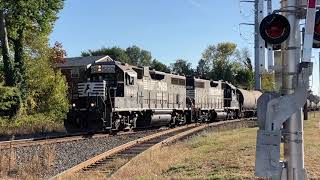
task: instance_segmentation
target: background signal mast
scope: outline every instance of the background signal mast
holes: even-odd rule
[[[279,91],[265,93],[258,99],[258,119],[259,129],[257,133],[256,156],[256,175],[262,177],[270,177],[271,179],[292,180],[300,180],[307,179],[307,174],[304,165],[303,127],[302,112],[302,108],[307,99],[309,87],[309,79],[312,74],[312,69],[313,65],[311,61],[312,48],[320,48],[320,12],[316,12],[317,0],[281,0],[281,9],[272,11],[271,6],[271,0],[267,0],[268,8],[268,15],[262,18],[265,0],[255,0],[256,13],[255,30],[256,30],[255,47],[255,66],[260,65],[259,68],[264,64],[265,50],[266,47],[268,51],[268,68],[272,61],[272,50],[277,50],[277,57],[282,62],[277,69],[282,78],[276,78],[276,83],[280,85]],[[261,84],[260,77],[262,70],[256,71],[256,89],[260,89]],[[305,19],[305,30],[302,37],[300,30],[300,21]],[[283,144],[284,150],[284,160],[280,161],[280,144]],[[273,67],[268,69],[272,71]]]

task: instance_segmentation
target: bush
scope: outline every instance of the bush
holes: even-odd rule
[[[37,59],[28,60],[27,64],[28,66],[28,76],[27,80],[28,90],[27,104],[26,106],[27,114],[30,115],[38,113],[47,114],[51,115],[56,121],[61,120],[65,117],[68,110],[68,104],[67,93],[68,87],[65,79],[59,71],[55,72],[51,66],[48,59],[44,57]]]
[[[0,85],[0,116],[7,116],[12,117],[16,114],[20,107],[21,102],[19,90],[17,88],[13,87],[8,87]]]

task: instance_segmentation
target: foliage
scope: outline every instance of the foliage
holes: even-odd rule
[[[156,59],[154,59],[151,64],[150,67],[151,69],[155,69],[155,70],[169,73],[170,71],[169,67],[167,67],[167,66]]]
[[[195,73],[197,77],[204,79],[207,79],[210,72],[210,66],[209,61],[202,59],[200,59],[196,68],[196,69]]]
[[[251,89],[253,88],[253,73],[251,61],[248,49],[244,49],[240,52],[237,48],[236,44],[227,42],[223,43],[220,43],[216,45],[209,45],[202,55],[202,59],[198,63],[196,70],[196,75],[202,78],[217,80],[222,80],[230,82],[238,86],[241,86],[242,88]]]
[[[4,74],[3,71],[4,73],[4,69],[3,62],[2,64],[0,60],[0,83],[4,82]]]
[[[173,64],[170,65],[171,72],[172,71],[175,73],[182,75],[187,75],[192,76],[194,74],[193,70],[191,66],[191,63],[189,63],[185,60],[181,59],[176,60]]]
[[[151,64],[152,57],[150,52],[139,48],[139,47],[134,45],[130,47],[129,46],[126,50],[126,53],[130,60],[130,62],[129,63],[133,65],[146,66],[150,66]]]
[[[58,72],[54,72],[49,61],[49,58],[43,57],[35,59],[29,59],[27,62],[28,71],[27,73],[28,77],[27,84],[29,91],[27,101],[27,110],[26,108],[28,114],[40,113],[44,113],[55,114],[57,120],[61,120],[65,115],[68,110],[68,101],[66,96],[68,88],[64,78],[58,70]]]
[[[269,74],[265,73],[261,75],[261,87],[263,88],[260,88],[266,91],[274,91],[275,89],[275,78],[273,73],[271,74]]]
[[[44,123],[61,120],[65,115],[68,109],[68,101],[66,96],[67,92],[67,85],[64,78],[59,71],[55,72],[53,68],[54,63],[63,61],[63,57],[67,54],[60,43],[56,42],[54,47],[50,48],[48,42],[50,34],[53,28],[54,23],[58,18],[57,13],[63,8],[64,0],[17,0],[15,1],[0,1],[5,13],[4,15],[8,32],[9,45],[13,52],[12,54],[14,58],[17,86],[14,91],[8,91],[12,96],[16,94],[22,97],[21,109],[15,117],[11,119],[13,126],[19,126],[22,124]],[[1,107],[6,106],[6,103],[0,102]],[[40,118],[40,116],[48,118]]]
[[[65,50],[63,48],[62,43],[58,42],[55,42],[54,46],[52,48],[53,54],[51,58],[51,63],[54,64],[60,63],[64,63],[65,61],[64,57],[68,55],[67,54]]]
[[[0,116],[6,116],[13,117],[18,109],[19,109],[21,103],[19,91],[17,88],[13,87],[9,87],[3,86],[0,84]]]
[[[102,48],[95,50],[91,50],[85,51],[80,54],[83,56],[96,56],[107,55],[111,57],[113,59],[117,61],[128,63],[130,62],[129,59],[128,55],[126,54],[125,50],[121,49],[120,47],[116,47],[108,48],[102,47]]]
[[[26,39],[31,37],[25,36],[28,34],[32,34],[36,36],[44,35],[48,35],[52,31],[53,25],[57,18],[57,14],[63,7],[64,0],[54,0],[50,1],[42,0],[18,0],[14,1],[2,1],[2,7],[5,13],[4,14],[6,22],[6,27],[8,31],[8,38],[10,41],[14,51],[15,70],[16,82],[22,93],[23,99],[26,95],[26,73],[25,60],[26,56],[24,50],[27,49]]]
[[[245,68],[242,68],[238,70],[236,75],[235,77],[235,81],[236,81],[238,86],[245,89],[253,89],[254,87],[253,88],[254,82],[254,72],[249,70]]]
[[[152,56],[150,52],[142,49],[137,46],[133,45],[134,46],[129,47],[125,50],[119,47],[106,48],[104,47],[101,48],[96,50],[91,50],[85,51],[80,54],[83,56],[96,56],[107,55],[111,57],[113,59],[117,61],[124,62],[132,65],[141,66],[150,66],[152,61]]]

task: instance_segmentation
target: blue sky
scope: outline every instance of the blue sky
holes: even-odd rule
[[[61,42],[66,50],[69,57],[80,56],[81,52],[88,49],[96,49],[103,46],[106,47],[118,46],[124,48],[132,45],[136,45],[151,52],[153,57],[169,65],[179,58],[186,59],[195,66],[200,58],[202,53],[207,46],[211,44],[216,44],[220,42],[233,42],[237,44],[239,48],[249,48],[253,57],[253,26],[239,26],[239,23],[252,23],[254,18],[253,13],[253,3],[239,3],[239,0],[225,0],[221,1],[215,0],[92,0],[88,1],[72,0],[66,0],[64,9],[59,13],[59,18],[51,35],[50,39],[51,45],[56,41]],[[314,74],[314,84],[318,84],[319,79],[318,74]],[[274,0],[273,3],[275,8],[279,7],[278,1]]]

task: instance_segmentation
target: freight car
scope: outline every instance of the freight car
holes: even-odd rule
[[[248,112],[255,112],[256,100],[259,95],[257,92],[251,92],[239,89],[227,82],[219,81],[213,81],[150,70],[149,67],[138,67],[111,60],[106,60],[92,64],[87,71],[87,81],[82,83],[78,83],[77,92],[72,94],[72,106],[65,121],[65,126],[67,131],[83,131],[128,130],[134,128],[144,128],[162,126],[173,126],[196,122],[209,122],[234,118],[242,117],[242,115],[254,115],[254,113],[248,114]]]

